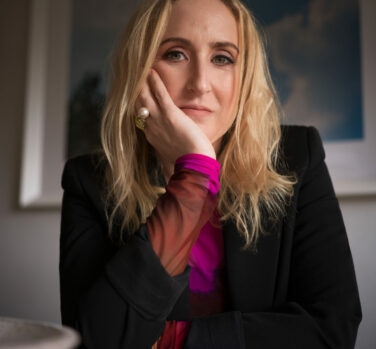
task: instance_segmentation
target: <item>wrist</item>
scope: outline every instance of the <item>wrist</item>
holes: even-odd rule
[[[175,163],[175,173],[181,169],[189,169],[203,174],[207,176],[208,180],[208,189],[214,194],[218,193],[219,189],[219,183],[220,165],[218,161],[210,156],[198,153],[193,154],[191,153],[179,157]]]

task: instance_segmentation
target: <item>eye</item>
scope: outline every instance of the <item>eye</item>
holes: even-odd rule
[[[234,63],[234,62],[230,57],[223,55],[217,55],[211,60],[215,63],[219,65],[235,64]]]
[[[180,61],[186,58],[184,54],[182,52],[174,50],[175,51],[170,51],[164,54],[164,58],[169,60],[176,61]]]

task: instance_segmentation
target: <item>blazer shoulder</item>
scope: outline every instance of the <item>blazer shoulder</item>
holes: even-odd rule
[[[322,141],[319,132],[315,127],[309,126],[299,126],[283,125],[281,128],[281,155],[289,170],[299,172],[309,167],[314,167],[319,163],[325,159],[325,153]]]
[[[104,156],[100,153],[92,153],[88,154],[82,155],[69,159],[65,164],[62,176],[61,185],[65,192],[88,199],[100,208],[104,208],[102,204],[105,184],[104,180],[106,167],[107,163]]]

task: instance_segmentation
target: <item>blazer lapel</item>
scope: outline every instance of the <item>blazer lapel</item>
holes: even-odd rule
[[[272,307],[277,279],[277,273],[280,243],[279,233],[281,230],[281,224],[272,225],[268,223],[265,227],[270,234],[260,236],[257,246],[257,252],[252,252],[249,250],[242,250],[244,241],[233,222],[230,221],[223,224],[223,231],[226,269],[228,298],[230,310],[238,310],[243,312],[258,311],[264,310]]]

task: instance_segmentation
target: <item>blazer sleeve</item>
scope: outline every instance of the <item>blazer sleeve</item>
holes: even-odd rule
[[[296,348],[301,349],[347,349],[354,348],[358,327],[362,317],[361,307],[351,253],[341,213],[324,160],[324,152],[320,136],[314,128],[307,128],[307,139],[309,154],[308,166],[304,170],[295,190],[293,214],[290,224],[293,231],[289,285],[285,303],[269,311],[244,313],[237,310],[204,318],[196,318],[192,320],[189,334],[185,343],[185,349],[202,348],[217,348],[288,349]]]
[[[100,218],[100,212],[89,196],[84,177],[80,172],[81,168],[77,162],[68,160],[63,173],[62,185],[64,189],[61,224],[60,249],[60,280],[62,324],[78,329],[82,338],[82,348],[146,348],[150,349],[164,329],[166,318],[188,284],[189,276],[189,267],[181,274],[171,277],[162,266],[150,243],[146,226],[142,226],[130,239],[127,244],[115,250],[104,232],[108,231]]]

